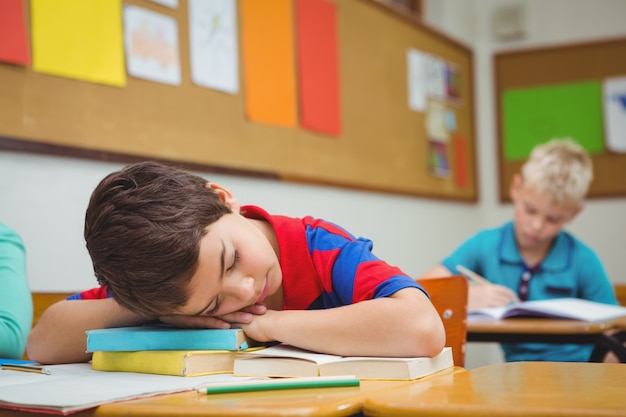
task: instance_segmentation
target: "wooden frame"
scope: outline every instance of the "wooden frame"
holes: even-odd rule
[[[505,104],[503,98],[505,94],[536,91],[546,88],[575,86],[587,83],[602,83],[607,77],[626,76],[626,38],[622,38],[541,48],[502,52],[494,55],[494,70],[499,174],[499,194],[501,202],[509,202],[509,188],[513,175],[518,172],[526,157],[513,159],[505,157]],[[597,149],[591,153],[594,165],[594,178],[587,197],[626,197],[626,153],[617,153],[610,150],[605,143],[607,138],[601,138],[593,144]],[[551,132],[565,136],[570,136],[568,128],[547,117],[544,119],[536,119],[536,135],[527,137],[528,143],[542,143],[552,138]],[[571,138],[580,141],[589,138]],[[599,94],[600,105],[603,99]],[[582,115],[583,120],[588,115]]]

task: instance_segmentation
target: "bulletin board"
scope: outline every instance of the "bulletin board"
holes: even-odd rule
[[[440,199],[474,202],[478,199],[473,82],[473,55],[471,49],[433,29],[395,13],[371,0],[327,0],[336,6],[340,97],[341,129],[339,135],[328,135],[297,127],[285,127],[249,121],[245,113],[245,90],[229,94],[195,86],[190,77],[186,0],[180,0],[177,8],[170,9],[146,0],[129,0],[122,2],[158,12],[177,19],[180,43],[181,83],[175,87],[128,76],[126,86],[116,87],[34,72],[30,66],[0,63],[0,149],[84,156],[108,160],[130,160],[151,159],[169,161],[210,171],[251,175],[288,181],[303,182]],[[407,86],[407,50],[412,48],[436,56],[456,69],[455,98],[438,104],[445,108],[449,134],[438,151],[444,162],[438,173],[432,170],[432,143],[429,139],[427,112],[409,109]]]
[[[594,168],[594,178],[587,197],[626,197],[626,38],[624,38],[498,53],[494,57],[495,89],[497,109],[499,163],[500,175],[499,193],[501,202],[510,201],[509,190],[512,178],[518,172],[533,146],[551,139],[569,137],[581,144],[592,156]]]

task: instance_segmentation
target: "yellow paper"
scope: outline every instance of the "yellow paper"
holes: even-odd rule
[[[123,87],[126,83],[124,64],[122,25],[121,0],[31,0],[31,14],[33,57],[33,69],[39,72],[87,81]]]
[[[291,0],[244,0],[240,2],[241,12],[243,65],[246,108],[248,118],[252,121],[291,127],[296,127],[297,115],[293,28],[293,13]]]

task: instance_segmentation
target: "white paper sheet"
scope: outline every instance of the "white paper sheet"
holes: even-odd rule
[[[148,374],[119,372],[105,372],[93,370],[88,362],[79,364],[55,365],[49,366],[52,370],[51,375],[14,371],[0,370],[0,407],[15,407],[51,410],[64,414],[81,410],[116,401],[191,390],[203,385],[216,382],[225,382],[250,379],[250,378],[235,377],[229,374],[192,377],[184,377]]]
[[[226,92],[235,95],[239,90],[238,51],[236,8],[235,0],[189,0],[189,29],[191,76],[193,82],[198,85]]]

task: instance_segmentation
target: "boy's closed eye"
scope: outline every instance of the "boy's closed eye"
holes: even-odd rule
[[[240,259],[239,251],[236,248],[233,252],[233,259],[230,266],[228,267],[226,271],[229,272],[235,269],[239,263]]]

